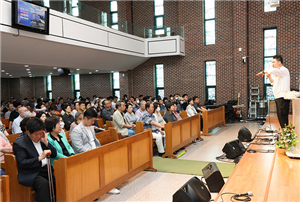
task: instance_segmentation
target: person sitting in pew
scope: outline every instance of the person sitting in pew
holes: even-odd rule
[[[64,126],[65,130],[68,131],[70,130],[70,127],[73,122],[74,124],[75,119],[74,116],[71,115],[71,107],[68,105],[64,104],[63,106],[62,104],[62,108],[65,113],[63,116]]]
[[[186,108],[186,110],[188,117],[195,116],[193,115],[197,114],[197,112],[194,106],[193,105],[194,103],[193,98],[189,98],[191,99],[188,99],[189,104]]]
[[[152,103],[146,103],[145,106],[146,111],[144,113],[142,117],[139,121],[142,121],[144,126],[144,130],[151,129],[152,129],[153,140],[154,139],[156,139],[156,143],[160,157],[162,157],[163,154],[165,154],[164,147],[162,139],[163,136],[165,139],[165,132],[160,129],[165,127],[164,126],[164,125],[157,123],[156,120],[154,113],[154,107]]]
[[[53,116],[46,119],[45,122],[46,129],[48,133],[48,135],[47,137],[49,142],[57,151],[57,156],[54,158],[50,158],[52,166],[54,161],[59,159],[61,157],[68,157],[75,154],[74,150],[73,149],[69,144],[67,140],[63,134],[62,136],[60,122],[58,118],[54,116]]]
[[[160,113],[161,108],[160,107],[160,103],[156,102],[154,102],[153,105],[154,105],[154,109],[155,109],[154,113],[156,120],[156,122],[163,125],[166,124],[166,123],[163,118],[161,114]]]
[[[178,120],[174,113],[175,109],[174,103],[172,102],[168,102],[167,104],[166,102],[166,106],[165,104],[167,110],[163,117],[166,123],[171,122],[177,121]]]
[[[145,107],[146,103],[145,99],[144,101],[143,99],[140,103],[140,107],[135,113],[135,115],[138,119],[139,121],[141,119],[143,115],[146,111]]]
[[[178,105],[177,107],[177,102],[174,102],[174,110],[173,114],[176,116],[177,120],[181,120],[182,119],[178,112],[177,113],[177,109]]]
[[[98,139],[96,138],[94,129],[92,126],[97,118],[98,115],[94,108],[90,108],[84,112],[83,119],[78,126],[76,126],[70,134],[70,137],[72,142],[72,146],[76,154],[94,149],[101,146],[101,145]],[[108,192],[109,193],[114,194],[118,194],[121,192],[117,189],[115,188]]]
[[[113,124],[115,128],[116,128],[118,133],[121,133],[122,136],[132,136],[136,134],[135,130],[134,130],[131,128],[135,125],[132,123],[129,124],[126,119],[124,114],[125,108],[125,104],[123,101],[119,101],[116,104],[116,108],[118,109],[114,112],[113,117]]]
[[[128,104],[126,108],[127,110],[126,114],[125,112],[125,117],[127,121],[128,124],[135,124],[138,119],[135,115],[133,111],[133,107],[132,104]]]
[[[76,113],[75,118],[76,119],[75,123],[72,123],[70,129],[70,135],[71,133],[75,127],[76,127],[80,124],[83,119],[83,113]]]
[[[0,162],[3,162],[4,160],[4,154],[7,153],[14,151],[12,149],[12,148],[11,144],[2,137],[0,137]],[[1,176],[4,175],[5,175],[5,173],[4,169],[1,168]]]
[[[55,148],[48,142],[47,136],[44,130],[45,128],[43,121],[37,118],[31,118],[26,124],[29,134],[17,140],[13,144],[13,150],[16,157],[18,168],[18,180],[20,184],[28,187],[32,186],[35,192],[35,200],[38,202],[51,202],[49,186],[48,174],[46,158],[49,154],[51,158],[55,158],[57,156],[57,152]],[[55,179],[52,167],[51,166],[52,171],[54,191],[56,186],[55,183]]]
[[[20,124],[20,125],[22,132],[19,136],[16,137],[16,141],[17,140],[25,136],[26,134],[27,136],[27,129],[26,124],[28,121],[29,120],[32,118],[28,117],[24,119],[23,119]]]
[[[106,121],[112,121],[113,119],[113,115],[114,111],[115,110],[111,109],[111,102],[108,100],[104,100],[103,103],[103,107],[104,107],[102,111],[102,117],[104,121],[105,125],[106,123]]]
[[[30,112],[28,111],[26,107],[22,107],[18,109],[19,115],[13,122],[12,127],[12,134],[22,133],[22,131],[20,127],[20,124],[23,119],[29,117]]]

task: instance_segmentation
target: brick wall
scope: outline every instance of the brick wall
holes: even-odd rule
[[[1,78],[1,101],[8,101],[10,97],[9,84],[9,79],[7,78]]]
[[[72,87],[72,83],[71,76],[67,75],[68,76],[52,76],[52,95],[54,99],[57,97],[63,97],[65,101],[67,98],[68,97],[73,97]]]

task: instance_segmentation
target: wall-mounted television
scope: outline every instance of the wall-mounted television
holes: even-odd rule
[[[12,27],[15,28],[28,31],[35,32],[43,34],[49,34],[49,8],[41,6],[31,2],[29,2],[22,0],[13,0],[12,3]]]

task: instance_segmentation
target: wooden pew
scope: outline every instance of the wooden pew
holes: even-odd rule
[[[163,117],[164,115],[164,111],[160,111],[161,116]]]
[[[10,202],[10,197],[9,180],[9,176],[7,175],[2,175],[0,181],[0,189],[1,193],[0,198],[0,202]]]
[[[151,169],[157,171],[153,167],[152,134],[151,130],[148,130],[130,137],[107,144],[89,151],[85,152],[66,158],[61,158],[54,162],[54,171],[56,179],[56,190],[57,202],[76,202],[74,201],[87,202],[92,201],[131,178],[145,169]]]
[[[172,153],[179,149],[183,147],[199,137],[202,141],[203,140],[200,135],[200,114],[197,113],[196,115],[178,121],[165,123],[165,128],[164,128],[166,136],[166,141],[165,154],[161,157],[165,158],[166,157],[171,157],[175,159],[178,158]]]
[[[97,122],[100,128],[106,128],[104,126],[104,122],[103,118],[97,118]]]
[[[223,106],[220,107],[212,110],[206,111],[205,110],[202,114],[203,122],[203,131],[202,135],[212,136],[209,133],[209,131],[213,130],[215,128],[221,126],[225,126],[226,128],[225,119],[225,107]]]
[[[12,134],[12,129],[6,129],[6,130],[8,134]]]
[[[7,119],[1,118],[1,121],[7,130],[9,127],[9,119]]]
[[[6,154],[4,155],[5,159],[5,174],[9,176],[10,197],[10,202],[31,202],[35,201],[34,196],[34,192],[31,187],[27,187],[20,184],[19,185],[18,178],[18,168],[16,158],[14,154]]]
[[[114,128],[113,122],[111,121],[106,121],[106,124],[105,129],[108,130],[109,130],[110,127]],[[122,134],[121,133],[117,133],[118,135],[119,140],[122,139]]]
[[[115,128],[111,127],[110,127],[108,131],[100,132],[95,134],[97,139],[98,139],[101,145],[103,145],[119,140],[117,130]]]
[[[183,119],[187,118],[188,116],[186,111],[184,110],[180,112],[180,117]]]
[[[9,140],[11,145],[16,141],[17,136],[18,136],[22,133],[18,133],[16,134],[12,134],[7,136],[8,140]]]
[[[69,140],[70,140],[69,135],[70,131],[65,131],[66,139]]]

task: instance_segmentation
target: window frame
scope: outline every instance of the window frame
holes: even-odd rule
[[[156,96],[160,95],[159,94],[159,91],[162,90],[163,90],[165,94],[164,83],[164,64],[162,63],[158,63],[154,65],[155,82],[154,85],[155,83],[155,88]],[[158,81],[157,78],[157,65],[162,65],[163,69],[163,85],[162,87],[158,87],[157,82]]]
[[[75,74],[73,75],[72,76],[73,85],[74,91],[73,92],[74,98],[78,100],[77,95],[78,91],[80,96],[80,74]],[[75,81],[76,75],[79,75],[79,89],[76,89],[76,79]]]
[[[209,96],[208,91],[209,88],[215,88],[215,98],[214,102],[218,101],[216,100],[217,98],[217,90],[216,85],[212,85],[208,86],[207,83],[207,71],[206,66],[207,62],[215,62],[215,69],[216,69],[216,60],[209,60],[204,62],[205,79],[205,99],[208,100],[214,100],[212,99],[208,99]],[[215,74],[216,72],[216,80],[217,80],[217,70],[214,71],[216,71]],[[217,81],[216,82],[217,85]]]
[[[165,1],[163,0],[163,15],[156,15],[155,12],[156,12],[155,5],[155,0],[153,1],[153,5],[154,21],[154,34],[157,35],[163,35],[165,34],[165,30],[164,21],[165,20],[164,17],[164,12],[165,14],[164,9],[164,5]],[[163,20],[163,26],[161,28],[157,28],[157,18],[162,18]],[[163,30],[164,33],[162,34],[156,34],[156,31],[160,31],[158,30]]]
[[[111,25],[110,27],[114,29],[119,30],[119,26],[118,24],[119,20],[118,11],[118,1],[116,0],[111,0],[110,3],[110,21]],[[117,9],[116,11],[112,11],[111,6],[111,2],[113,2],[116,1],[117,3]],[[117,23],[113,23],[113,15],[116,14],[117,14]],[[117,29],[113,27],[116,26],[117,26]]]
[[[214,18],[206,19],[206,14],[205,16],[206,12],[205,11],[206,7],[205,5],[206,1],[204,0],[203,3],[203,5],[204,9],[203,7],[204,16],[203,14],[204,18],[204,24],[203,28],[204,26],[203,30],[204,34],[203,37],[204,35],[203,44],[206,45],[212,45],[216,44],[216,34],[215,37],[215,42],[212,44],[206,44],[206,22],[209,21],[214,21],[215,25],[215,35],[216,33],[216,15],[214,15]],[[216,11],[216,1],[214,1],[214,14]]]
[[[119,91],[120,95],[120,96],[117,96],[119,101],[121,96],[120,88],[120,73],[118,72],[113,72],[112,74],[111,72],[112,81],[111,79],[112,83],[112,88],[111,86],[112,90],[112,95],[115,96],[116,96],[115,93],[117,91]],[[118,73],[119,77],[119,88],[114,88],[114,74],[117,73]]]
[[[276,31],[276,43],[275,48],[276,46],[276,52],[275,56],[277,54],[277,50],[278,34],[277,27],[272,27],[268,28],[263,28],[263,70],[265,70],[265,59],[267,58],[271,58],[275,55],[269,56],[265,56],[265,31],[267,30],[271,30],[275,29]],[[265,79],[266,77],[264,74],[263,79],[263,99],[268,99],[267,94],[267,87],[272,87],[274,86],[269,83],[265,83]],[[273,101],[272,99],[271,101]]]
[[[51,99],[53,98],[49,96],[52,95],[52,82],[51,75],[47,75],[49,76],[46,76],[46,88],[47,96],[46,97],[50,99]],[[49,88],[48,85],[49,80],[48,77],[50,77],[50,79],[51,83],[50,81],[51,85],[50,90],[47,88]]]

